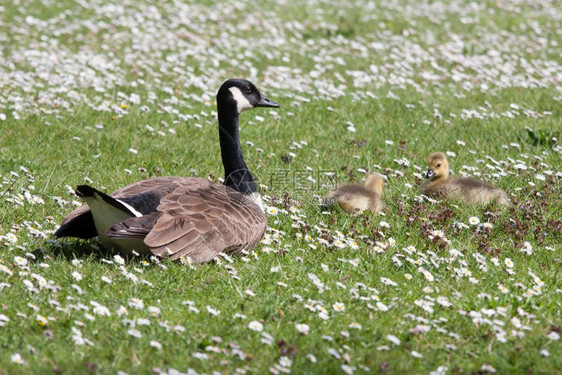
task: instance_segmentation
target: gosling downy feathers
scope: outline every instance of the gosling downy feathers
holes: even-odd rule
[[[277,103],[268,99],[248,80],[232,79],[223,83],[217,94],[217,105],[221,154],[226,179],[223,185],[200,178],[168,177],[158,177],[133,183],[108,195],[84,184],[77,187],[76,194],[88,204],[70,213],[62,222],[55,234],[56,237],[76,237],[85,239],[99,236],[102,246],[127,254],[135,251],[140,254],[153,254],[159,256],[169,256],[173,261],[188,256],[193,262],[200,263],[210,261],[222,252],[235,253],[251,249],[259,243],[265,231],[267,224],[262,202],[252,176],[245,163],[240,145],[238,119],[242,111],[258,107],[280,107]]]
[[[361,213],[366,210],[377,213],[381,211],[384,207],[381,197],[384,186],[384,179],[378,174],[370,174],[367,178],[363,186],[357,185],[345,185],[341,186],[335,190],[328,193],[326,199],[331,204],[336,204],[345,211],[350,213],[355,212]]]
[[[440,152],[436,152],[431,154],[428,158],[428,170],[426,174],[426,179],[420,187],[420,193],[429,196],[445,196],[449,198],[460,200],[470,204],[486,204],[495,200],[502,205],[508,205],[509,201],[506,193],[502,190],[496,187],[481,181],[470,178],[463,177],[455,178],[449,178],[449,167],[446,155]]]

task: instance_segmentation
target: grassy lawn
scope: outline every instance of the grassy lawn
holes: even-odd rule
[[[210,2],[206,1],[22,1],[0,4],[0,374],[171,373],[315,373],[550,374],[562,372],[562,253],[562,145],[562,9],[556,2],[516,1],[353,1]],[[218,142],[214,97],[221,82],[232,77],[248,78],[281,109],[255,109],[241,114],[241,137],[246,161],[258,181],[268,212],[268,230],[262,244],[242,258],[222,257],[207,265],[190,265],[155,259],[122,259],[102,251],[98,241],[56,240],[51,236],[65,216],[81,203],[73,193],[74,186],[86,183],[108,192],[141,179],[163,175],[198,176],[221,182],[223,175]],[[453,201],[428,201],[418,195],[428,154],[435,151],[447,152],[453,174],[478,177],[507,191],[511,206],[469,206]],[[350,215],[336,209],[327,212],[318,202],[336,184],[363,181],[367,172],[379,172],[388,178],[383,197],[388,208],[381,214]]]

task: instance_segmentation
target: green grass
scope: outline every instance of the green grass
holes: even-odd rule
[[[562,195],[560,146],[562,94],[556,86],[562,71],[560,18],[549,17],[557,8],[519,3],[520,10],[490,2],[477,8],[467,3],[377,2],[374,10],[364,1],[337,7],[329,2],[272,4],[192,2],[176,3],[124,2],[123,10],[106,8],[101,0],[87,7],[70,1],[53,6],[34,1],[1,6],[0,39],[5,46],[0,58],[0,141],[0,374],[37,373],[148,373],[192,369],[200,373],[268,373],[282,362],[294,373],[429,373],[444,365],[448,374],[485,373],[488,364],[501,373],[560,374],[562,350],[555,333],[562,334],[560,257]],[[141,179],[162,175],[199,176],[218,181],[222,174],[213,100],[219,84],[229,77],[251,77],[256,86],[282,106],[278,111],[254,110],[241,114],[241,136],[246,160],[261,187],[266,204],[279,208],[279,214],[269,217],[265,241],[246,257],[194,266],[147,259],[108,264],[113,258],[92,241],[53,241],[52,232],[74,207],[69,188],[86,182],[107,192]],[[512,202],[509,208],[469,206],[447,200],[434,204],[416,199],[427,155],[432,151],[454,152],[449,161],[457,176],[461,169],[506,190]],[[323,172],[335,172],[337,184],[363,181],[363,170],[384,173],[388,178],[383,197],[388,208],[383,215],[366,214],[355,216],[336,210],[325,212],[318,203],[333,182]],[[271,340],[248,328],[251,321],[260,321]],[[468,222],[472,216],[493,226],[482,232]],[[359,248],[328,246],[339,238],[356,242]],[[356,80],[351,70],[368,74],[371,81]],[[300,334],[294,325],[309,324],[309,335]],[[430,238],[434,229],[443,231],[447,240]],[[373,250],[378,242],[390,245],[380,255]],[[144,301],[140,310],[128,304],[133,297]],[[96,303],[108,308],[109,316],[97,314]],[[420,264],[435,278],[430,282],[419,269]],[[319,317],[319,305],[328,310],[328,320]],[[27,14],[47,23],[32,26]],[[140,105],[129,99],[130,94],[140,94]],[[333,304],[344,303],[345,311],[335,312]],[[401,344],[393,344],[386,336],[396,336]],[[510,272],[505,263],[508,258],[515,264]],[[12,361],[18,352],[25,364]],[[533,253],[522,253],[526,241]],[[463,254],[452,259],[452,248]],[[189,300],[199,312],[189,311]],[[129,314],[117,314],[122,305]],[[207,307],[221,311],[215,317]],[[395,162],[405,158],[410,166]],[[129,334],[134,327],[141,337]]]

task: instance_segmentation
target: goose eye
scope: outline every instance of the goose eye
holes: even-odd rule
[[[252,92],[252,88],[249,86],[248,85],[245,89],[246,93],[250,94]]]
[[[442,164],[437,164],[437,168],[439,168],[441,165]]]

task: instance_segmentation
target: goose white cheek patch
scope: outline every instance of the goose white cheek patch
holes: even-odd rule
[[[228,88],[232,95],[237,104],[237,109],[238,113],[240,113],[245,110],[253,108],[253,107],[247,99],[242,93],[239,88],[235,87]]]

